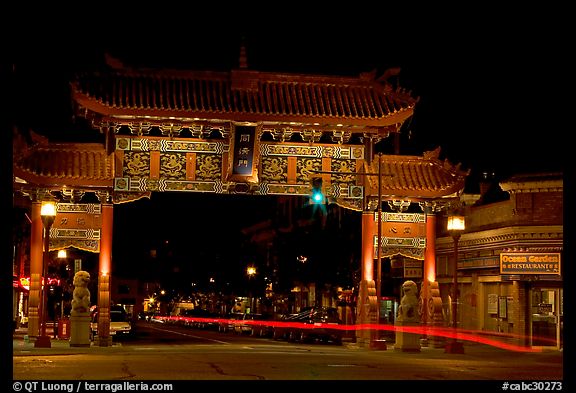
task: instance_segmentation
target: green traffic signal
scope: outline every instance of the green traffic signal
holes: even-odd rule
[[[317,191],[315,190],[312,195],[312,201],[316,203],[320,203],[322,202],[324,197],[321,191]]]
[[[324,203],[325,200],[325,196],[322,189],[323,183],[322,177],[317,176],[311,179],[312,188],[312,192],[311,197],[310,199],[312,204],[319,204]]]

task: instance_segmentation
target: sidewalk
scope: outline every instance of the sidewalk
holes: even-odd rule
[[[17,356],[34,355],[56,355],[73,354],[90,353],[96,350],[108,350],[121,347],[121,343],[114,343],[109,347],[99,347],[92,341],[90,347],[71,347],[68,338],[64,338],[54,337],[54,331],[52,326],[46,326],[46,335],[50,337],[51,348],[38,348],[34,346],[35,338],[28,337],[28,332],[27,328],[20,328],[15,330],[13,334],[13,355]]]

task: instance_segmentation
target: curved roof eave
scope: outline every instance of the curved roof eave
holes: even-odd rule
[[[74,187],[89,189],[113,188],[114,170],[113,166],[114,160],[114,155],[108,155],[103,145],[92,143],[50,143],[45,139],[34,145],[23,147],[20,155],[13,163],[13,174],[30,185],[49,188]]]
[[[402,198],[421,198],[425,199],[436,198],[448,198],[461,194],[464,190],[466,178],[470,172],[461,170],[459,165],[452,165],[446,160],[441,162],[438,158],[440,149],[425,153],[421,156],[397,155],[381,155],[380,162],[384,170],[381,185],[381,194],[385,199]],[[369,164],[364,162],[365,173],[375,174],[375,176],[368,176],[366,195],[378,195],[378,157]]]
[[[74,92],[73,97],[79,105],[97,116],[120,119],[124,121],[129,118],[145,121],[149,118],[164,119],[159,121],[173,122],[178,121],[184,123],[193,122],[194,119],[228,121],[251,122],[293,122],[306,124],[319,123],[326,125],[340,126],[385,127],[402,123],[414,114],[414,105],[399,109],[385,116],[374,118],[351,117],[311,115],[272,113],[221,111],[202,111],[167,109],[139,108],[126,108],[112,107],[82,93]]]

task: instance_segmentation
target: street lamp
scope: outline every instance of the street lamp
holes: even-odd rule
[[[47,300],[47,291],[48,283],[47,276],[49,260],[50,229],[55,219],[56,213],[56,207],[54,202],[44,202],[41,207],[41,217],[44,228],[44,251],[43,256],[42,281],[42,296],[40,316],[40,320],[41,328],[40,335],[35,342],[34,347],[50,348],[51,344],[50,337],[46,333]]]
[[[251,282],[249,285],[250,311],[252,313],[255,307],[254,306],[254,301],[252,288],[253,284]],[[256,274],[256,268],[253,266],[248,266],[246,270],[246,273],[250,281]]]
[[[253,277],[256,273],[256,268],[253,266],[248,266],[246,270],[247,274],[250,278]]]
[[[60,318],[63,319],[64,317],[64,283],[63,285],[64,280],[62,280],[60,286],[61,284],[60,301]],[[61,249],[59,250],[58,251],[57,258],[63,261],[65,266],[66,270],[69,270],[67,264],[67,259],[68,255],[66,249]],[[60,275],[60,279],[63,279],[62,275]],[[66,274],[66,279],[68,276],[68,274]]]
[[[378,244],[377,249],[377,272],[376,287],[377,309],[376,315],[377,319],[377,324],[380,325],[380,313],[381,289],[382,281],[381,283],[382,269],[382,254],[381,250],[382,246],[382,181],[382,168],[381,161],[382,153],[378,153],[378,195],[377,218],[377,240]],[[377,334],[377,338],[379,337],[380,331],[378,328]]]
[[[464,354],[464,348],[462,343],[457,340],[457,325],[458,319],[457,315],[458,299],[458,280],[457,275],[458,253],[458,244],[461,234],[465,228],[465,217],[460,215],[452,215],[448,217],[447,228],[453,239],[454,245],[453,283],[452,310],[452,314],[453,336],[451,341],[445,346],[445,353],[460,354]]]

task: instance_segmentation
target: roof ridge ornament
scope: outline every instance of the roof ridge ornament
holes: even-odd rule
[[[439,145],[438,147],[433,150],[429,151],[425,151],[423,155],[423,158],[427,160],[434,159],[438,159],[440,154],[441,148]]]
[[[245,38],[246,37],[242,36],[241,41],[240,53],[239,60],[239,68],[242,69],[247,69],[248,67],[246,49],[245,42]]]
[[[370,81],[374,81],[376,76],[377,70],[376,68],[370,71],[366,72],[361,72],[359,75],[359,76],[361,80]]]
[[[377,77],[376,81],[379,82],[386,84],[388,83],[388,79],[393,76],[398,76],[402,68],[398,67],[393,67],[385,70],[383,74],[378,78]]]
[[[126,68],[123,63],[122,61],[117,58],[114,57],[107,52],[105,53],[104,54],[104,58],[106,65],[115,70],[122,70]]]

